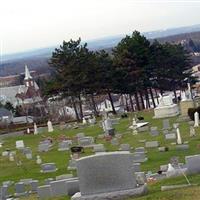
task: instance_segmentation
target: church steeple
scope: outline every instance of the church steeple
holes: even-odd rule
[[[25,76],[24,80],[26,88],[27,87],[29,87],[34,85],[32,76],[31,76],[28,68],[26,64],[25,67]]]

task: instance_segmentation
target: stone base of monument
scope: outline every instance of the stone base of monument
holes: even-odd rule
[[[194,186],[195,185],[188,184],[184,184],[182,185],[173,185],[165,186],[161,186],[161,191],[166,191],[176,189],[188,187]]]
[[[189,122],[190,120],[189,116],[184,116],[180,115],[180,117],[179,115],[176,121],[179,122]]]
[[[188,99],[188,100],[181,101],[180,104],[180,111],[182,116],[188,116],[188,109],[190,108],[194,108],[195,106],[194,102],[191,98],[191,100]]]
[[[146,194],[148,191],[147,186],[145,183],[144,185],[133,189],[118,191],[111,192],[105,193],[96,194],[88,195],[84,195],[82,196],[80,192],[77,193],[71,197],[71,200],[121,200],[126,198],[133,197]]]
[[[160,118],[173,117],[179,115],[179,109],[177,104],[173,104],[173,105],[158,107],[154,109],[154,118]]]

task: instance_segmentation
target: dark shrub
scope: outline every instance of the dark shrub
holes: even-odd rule
[[[200,114],[200,107],[196,108],[189,108],[188,111],[188,115],[192,121],[193,119],[194,121],[194,113],[198,110]]]
[[[139,115],[138,120],[144,120],[144,117],[140,116]]]

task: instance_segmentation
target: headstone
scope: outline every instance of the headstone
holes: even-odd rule
[[[194,121],[190,121],[187,123],[191,126],[194,126]]]
[[[31,189],[31,193],[36,193],[37,191],[38,186],[39,182],[38,180],[32,180],[30,183]]]
[[[54,197],[58,196],[62,196],[67,195],[67,190],[66,183],[65,185],[66,180],[58,180],[50,182],[50,184],[52,192],[52,196]]]
[[[55,180],[53,179],[55,178],[48,178],[44,180],[45,184],[46,185],[50,185],[50,182]]]
[[[9,151],[3,151],[2,154],[3,157],[9,156]]]
[[[52,123],[49,119],[47,123],[48,131],[49,132],[53,132],[54,130],[52,124]]]
[[[169,119],[164,119],[163,122],[163,130],[167,130],[165,129],[169,130],[171,127],[170,126]]]
[[[172,133],[168,134],[166,134],[165,137],[166,140],[172,140],[176,139],[176,134]]]
[[[27,134],[30,134],[30,130],[31,129],[27,128]]]
[[[9,161],[11,161],[11,162],[15,161],[14,156],[11,152],[9,155]]]
[[[177,104],[173,104],[172,97],[172,95],[165,96],[161,96],[160,94],[160,102],[158,106],[154,109],[154,114],[155,114],[154,118],[163,118],[177,116],[179,113],[179,108]]]
[[[46,173],[50,172],[54,172],[58,170],[57,169],[55,163],[45,163],[41,165],[41,172]]]
[[[7,185],[3,185],[1,188],[0,193],[1,191],[0,196],[2,200],[7,199],[8,195],[9,197],[8,190],[9,186]]]
[[[152,148],[159,147],[159,142],[157,141],[149,141],[145,143],[145,147],[148,148]]]
[[[28,153],[24,156],[26,156],[26,159],[31,160],[32,158],[32,153]]]
[[[171,165],[175,168],[179,167],[179,157],[175,156],[171,158],[170,161]]]
[[[119,140],[117,138],[113,138],[111,141],[111,144],[115,146],[119,145]]]
[[[26,194],[25,187],[24,183],[23,182],[19,182],[15,184],[15,193],[16,191],[15,196],[22,196]]]
[[[141,152],[136,152],[134,153],[133,154],[133,162],[134,162],[138,163],[147,161],[147,159],[145,153]]]
[[[144,172],[136,172],[135,175],[137,184],[142,185],[144,185],[147,181],[146,176]]]
[[[158,147],[158,151],[161,152],[165,152],[169,149],[166,147]]]
[[[130,151],[131,149],[129,144],[121,144],[119,150],[124,151]]]
[[[168,166],[168,168],[166,173],[167,177],[172,177],[177,175],[177,173],[174,167],[169,163]]]
[[[36,123],[34,123],[34,135],[37,135],[38,133],[38,129]]]
[[[79,138],[78,141],[79,145],[84,147],[88,147],[89,145],[89,147],[94,144],[94,138],[90,136],[86,136],[88,137]]]
[[[61,174],[63,175],[56,176],[56,180],[61,180],[66,179],[73,178],[73,174]]]
[[[185,157],[185,161],[187,169],[187,171],[189,174],[200,173],[200,155],[193,155],[191,156],[187,156]]]
[[[88,122],[89,122],[90,125],[94,125],[96,122],[96,120],[95,115],[93,118],[89,118]]]
[[[110,199],[114,197],[118,196],[119,200],[121,198],[137,195],[146,192],[146,186],[141,188],[136,188],[136,181],[134,176],[132,172],[131,154],[127,152],[114,152],[110,153],[105,153],[84,157],[77,161],[77,172],[79,179],[80,193],[76,193],[72,198],[72,200],[83,199],[81,200]]]
[[[115,131],[112,125],[112,120],[110,118],[106,118],[108,119],[105,119],[103,123],[105,124],[103,126],[105,130],[106,135],[107,134],[113,136],[115,135]]]
[[[66,184],[65,182],[67,189],[67,193],[70,197],[71,196],[75,194],[80,191],[79,186],[79,180],[74,178],[75,179],[70,179],[66,180]]]
[[[176,150],[188,150],[189,149],[189,145],[187,144],[182,144],[180,145],[176,145]]]
[[[193,126],[190,126],[190,137],[192,137],[196,135],[196,134],[195,130]]]
[[[161,165],[160,167],[160,171],[165,172],[168,170],[168,165]]]
[[[86,119],[83,117],[82,122],[83,125],[86,125],[87,123]]]
[[[163,130],[163,133],[164,135],[169,134],[169,130],[165,129],[167,130]]]
[[[200,113],[196,112],[194,114],[194,118],[195,124],[194,122],[194,127],[199,127],[199,114]]]
[[[144,132],[149,131],[149,126],[141,126],[143,127],[138,127],[137,131],[138,129],[138,132]]]
[[[32,159],[32,153],[31,149],[26,147],[24,150],[24,153],[27,159]]]
[[[85,136],[85,134],[83,133],[77,133],[76,136],[79,141],[80,138],[84,138]]]
[[[71,170],[76,170],[77,168],[77,161],[74,159],[70,159],[72,160],[69,160],[68,168],[66,169]]]
[[[38,151],[41,152],[45,152],[49,151],[50,145],[47,143],[40,143],[38,146]]]
[[[65,122],[63,120],[61,123],[60,121],[59,128],[61,131],[65,129],[66,127],[67,129],[67,126]]]
[[[16,148],[19,149],[23,149],[25,147],[24,144],[23,140],[20,140],[16,141]]]
[[[63,140],[65,141],[61,141],[59,144],[58,151],[64,151],[69,150],[71,145],[72,145],[72,141],[70,140]]]
[[[150,130],[151,135],[154,136],[158,136],[159,134],[158,128],[156,127],[151,127]]]
[[[38,190],[38,195],[39,199],[45,199],[53,197],[52,196],[52,190],[50,185],[45,185],[38,187],[38,188],[37,192]]]
[[[179,123],[173,123],[173,128],[176,129],[179,127]]]
[[[105,148],[103,144],[97,144],[93,145],[93,150],[95,153],[100,152],[105,152]]]
[[[177,144],[180,145],[182,144],[182,141],[179,128],[176,129],[177,133]]]
[[[145,148],[143,147],[137,147],[136,149],[135,147],[135,152],[139,153],[142,152],[140,153],[145,153]]]

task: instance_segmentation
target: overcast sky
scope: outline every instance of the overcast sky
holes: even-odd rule
[[[68,40],[71,38],[76,39],[80,36],[83,40],[87,40],[121,34],[130,34],[134,29],[142,32],[189,25],[200,24],[200,1],[194,1],[190,0],[186,1],[177,0],[156,0],[99,0],[0,0],[0,39],[1,41],[3,54],[8,53],[19,52],[42,47],[46,47],[59,44],[64,40]]]

